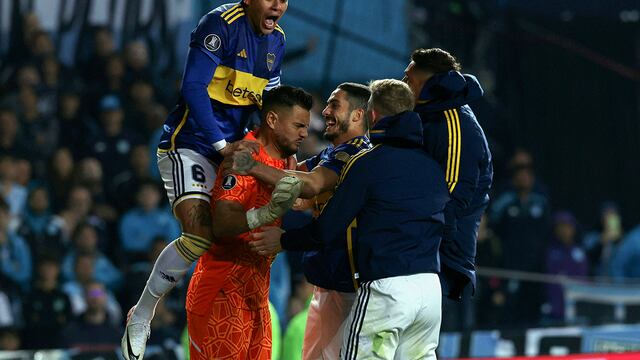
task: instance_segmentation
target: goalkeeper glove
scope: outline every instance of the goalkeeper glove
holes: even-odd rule
[[[265,206],[247,211],[246,216],[248,225],[251,230],[267,224],[271,223],[288,211],[293,205],[295,201],[299,196],[303,187],[303,181],[294,176],[285,176],[276,183],[270,202]]]

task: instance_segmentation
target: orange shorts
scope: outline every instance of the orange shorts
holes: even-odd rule
[[[188,331],[190,339],[190,359],[253,360],[270,360],[272,348],[270,315],[268,305],[257,310],[251,310],[238,306],[237,302],[225,295],[222,289],[213,301],[210,312],[203,316],[187,310]]]

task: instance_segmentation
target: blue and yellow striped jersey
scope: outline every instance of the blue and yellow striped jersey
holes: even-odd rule
[[[280,69],[285,50],[285,33],[278,24],[275,31],[268,35],[261,35],[254,32],[242,3],[222,5],[204,16],[191,34],[190,51],[200,51],[207,55],[215,64],[215,72],[207,87],[207,91],[214,118],[199,119],[194,116],[182,95],[176,107],[167,118],[159,146],[160,151],[173,150],[177,148],[186,148],[191,149],[217,162],[220,158],[212,144],[222,140],[235,141],[243,138],[249,117],[261,107],[263,91],[280,85]],[[186,75],[189,66],[194,66],[188,61],[185,70]]]

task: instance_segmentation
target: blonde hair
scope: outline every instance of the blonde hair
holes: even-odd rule
[[[368,106],[370,111],[372,109],[382,116],[389,116],[404,112],[413,110],[414,106],[414,94],[406,83],[395,79],[385,79],[371,81],[369,85],[371,91],[371,95]]]

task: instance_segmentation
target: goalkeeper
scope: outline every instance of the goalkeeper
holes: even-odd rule
[[[212,197],[214,236],[217,240],[199,260],[189,285],[186,308],[190,341],[190,354],[192,359],[271,359],[271,327],[268,304],[270,266],[275,257],[255,254],[249,250],[248,244],[252,230],[266,224],[280,225],[280,218],[301,192],[302,182],[295,177],[288,176],[281,179],[274,188],[250,176],[229,175],[218,176]],[[245,140],[257,141],[261,148],[255,159],[272,167],[283,169],[286,165],[288,157],[296,153],[302,140],[307,137],[312,97],[301,89],[281,86],[265,94],[261,126],[258,131],[247,134]]]

